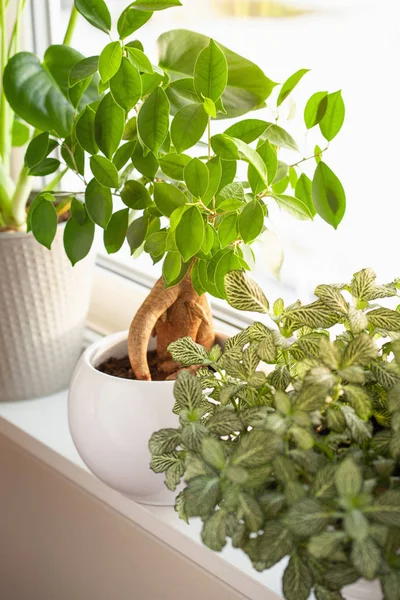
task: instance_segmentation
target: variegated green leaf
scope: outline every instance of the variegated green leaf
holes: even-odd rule
[[[187,371],[181,371],[178,376],[177,380],[174,387],[175,405],[173,411],[178,414],[183,409],[192,409],[200,406],[203,400],[202,388],[199,380]]]
[[[332,326],[338,322],[337,314],[328,307],[320,300],[313,303],[294,310],[286,310],[286,321],[291,329],[296,330],[302,327],[307,326],[313,328],[324,328]]]
[[[279,450],[281,445],[281,441],[278,436],[270,432],[253,430],[240,436],[239,442],[231,458],[231,464],[237,466],[250,467],[259,466],[268,461],[272,460]]]
[[[375,541],[371,538],[366,538],[365,540],[359,541],[355,541],[353,544],[352,552],[351,556],[353,564],[359,572],[361,576],[368,580],[374,579],[379,568],[382,558],[382,553]]]
[[[230,271],[225,277],[225,290],[228,301],[230,305],[239,310],[263,313],[267,313],[269,310],[269,303],[262,290],[254,281],[247,277],[244,271]]]
[[[368,318],[365,312],[361,310],[357,309],[353,306],[349,306],[348,317],[352,333],[356,335],[360,333],[368,328]]]
[[[376,276],[373,270],[369,268],[360,271],[354,274],[351,284],[351,289],[352,295],[356,298],[360,300],[367,300],[369,294],[375,286]]]
[[[286,568],[283,578],[283,591],[284,595],[287,600],[307,600],[310,594],[313,580],[310,570],[302,559],[297,555],[293,555],[290,560],[289,564]]]
[[[397,289],[395,283],[387,283],[389,284],[380,285],[376,286],[368,291],[366,294],[366,300],[371,301],[378,299],[383,298],[393,297],[397,295]]]
[[[291,552],[294,545],[293,537],[287,529],[278,521],[269,521],[264,526],[264,530],[259,539],[259,558],[266,564],[266,568],[270,568]]]
[[[373,339],[366,334],[361,334],[350,342],[344,353],[342,366],[345,367],[356,365],[364,366],[369,364],[378,356],[378,349]]]
[[[342,313],[347,314],[348,308],[348,304],[342,295],[339,290],[332,286],[326,285],[320,285],[315,289],[314,293],[320,300],[330,308],[335,311]]]
[[[151,469],[156,473],[161,473],[166,471],[178,462],[180,462],[180,459],[177,453],[173,452],[174,453],[166,453],[159,455],[153,456],[150,465]]]
[[[400,313],[396,311],[386,308],[382,307],[373,310],[367,313],[368,322],[378,328],[383,329],[387,331],[400,332]]]
[[[181,363],[188,366],[193,365],[205,365],[213,363],[209,358],[208,354],[204,347],[196,343],[189,337],[185,337],[169,344],[168,350],[176,362]]]
[[[181,438],[181,434],[180,430],[176,429],[169,428],[167,429],[163,429],[159,431],[152,434],[149,444],[150,453],[159,455],[175,451],[180,442]]]
[[[227,529],[227,514],[223,509],[218,510],[210,517],[205,521],[201,535],[203,543],[212,550],[219,552],[226,545]]]

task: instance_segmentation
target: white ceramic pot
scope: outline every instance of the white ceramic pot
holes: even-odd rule
[[[51,251],[39,244],[30,233],[8,232],[0,233],[0,401],[22,400],[47,395],[66,388],[82,349],[83,331],[89,306],[94,262],[94,255],[90,255],[74,267],[70,264],[63,247],[64,224],[60,224]]]
[[[94,368],[110,357],[120,358],[127,355],[127,343],[128,331],[106,337],[90,346],[83,354],[75,370],[70,387],[69,396],[69,423],[72,436],[77,449],[84,462],[97,477],[110,486],[140,503],[165,506],[174,504],[176,494],[166,488],[163,474],[154,474],[149,465],[151,457],[148,445],[152,433],[162,428],[175,427],[179,425],[178,416],[172,413],[174,402],[173,391],[174,381],[152,382],[131,380],[114,377],[98,371]],[[155,348],[154,338],[149,347],[149,351]]]

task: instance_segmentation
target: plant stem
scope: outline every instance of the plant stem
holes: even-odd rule
[[[211,118],[209,115],[208,120],[207,130],[208,134],[208,160],[210,160],[211,156]]]
[[[3,165],[6,172],[8,175],[10,167],[11,135],[8,116],[9,118],[8,108],[4,91],[4,85],[1,89],[0,104],[0,155],[3,160]],[[0,76],[2,80],[7,58],[6,19],[6,4],[5,0],[0,0],[0,27],[2,32],[0,54]]]
[[[29,170],[27,167],[23,166],[20,173],[15,191],[11,201],[12,207],[12,217],[18,227],[24,224],[26,219],[26,206],[29,195],[32,189],[32,177],[29,176]]]
[[[56,189],[58,185],[61,181],[70,168],[66,167],[65,169],[60,172],[43,188],[43,192],[48,192],[57,191]]]
[[[72,41],[72,39],[76,25],[79,14],[74,5],[73,6],[71,10],[70,17],[65,35],[63,42],[64,45],[70,45]]]
[[[13,55],[19,51],[19,45],[22,16],[25,6],[27,0],[18,0],[17,8],[16,17],[13,29],[8,48],[8,59]]]
[[[289,165],[289,167],[294,167],[299,165],[304,162],[320,156],[326,151],[328,150],[328,146],[327,146],[322,150],[320,152],[308,157],[306,157],[297,162],[293,164]]]

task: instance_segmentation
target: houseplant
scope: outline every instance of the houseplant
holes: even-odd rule
[[[399,435],[400,395],[400,313],[375,303],[382,298],[397,298],[400,281],[378,286],[371,268],[356,273],[349,285],[319,285],[315,291],[317,301],[303,307],[299,301],[285,308],[281,298],[271,306],[260,288],[239,271],[226,275],[228,301],[236,308],[270,314],[271,327],[257,322],[227,342],[223,354],[218,347],[208,353],[188,338],[171,344],[172,356],[180,363],[205,365],[196,376],[183,371],[176,382],[174,411],[179,417],[179,427],[160,430],[151,437],[152,467],[157,473],[165,472],[167,487],[172,490],[184,479],[186,486],[176,499],[176,508],[181,518],[200,517],[203,521],[202,540],[210,548],[219,552],[230,538],[234,547],[244,550],[257,570],[265,570],[289,556],[288,564],[283,564],[283,592],[286,600],[306,600],[313,589],[317,600],[352,599],[352,589],[340,590],[362,578],[372,581],[379,578],[384,600],[399,599],[400,589],[399,547],[400,543]],[[271,366],[268,374],[259,368],[261,360]]]
[[[38,245],[27,227],[27,206],[32,197],[32,187],[40,185],[38,178],[58,170],[61,162],[51,156],[58,144],[40,131],[42,124],[25,121],[6,99],[6,79],[0,82],[0,254],[2,258],[3,280],[0,291],[0,344],[2,359],[0,366],[0,401],[24,399],[49,394],[66,386],[81,351],[83,327],[89,303],[92,262],[89,258],[75,270],[71,268],[63,250],[62,238],[68,206],[68,199],[48,193],[56,188],[66,170],[59,171],[43,191],[47,202],[44,216],[38,212],[33,219],[35,227],[41,231],[44,219],[55,237],[51,253],[44,247]],[[16,2],[0,2],[0,74],[7,70],[6,63],[18,58],[25,0]],[[36,84],[24,90],[38,106],[46,102],[52,111],[51,129],[58,130],[57,105],[68,102],[60,90],[53,91],[49,97],[43,81],[36,77]],[[73,31],[74,13],[63,46],[50,46],[46,52],[45,61],[50,72],[56,73],[56,61],[65,61],[66,57],[78,59],[83,57],[68,46]],[[30,143],[23,165],[19,165],[14,149]],[[97,90],[93,86],[82,99],[83,103],[93,99],[93,93],[97,96]],[[17,74],[20,84],[35,67],[32,61],[27,72]],[[46,247],[51,245],[47,239],[42,239]]]
[[[118,251],[126,238],[133,253],[148,252],[155,263],[164,259],[163,274],[134,318],[129,333],[88,350],[76,372],[70,394],[70,425],[76,444],[92,470],[108,481],[107,472],[123,471],[121,490],[137,496],[137,484],[125,474],[133,472],[132,461],[139,462],[132,448],[135,436],[126,431],[127,440],[115,447],[115,428],[109,434],[109,446],[104,441],[104,426],[93,424],[94,407],[105,384],[130,399],[153,395],[158,386],[146,384],[151,378],[147,355],[152,334],[156,334],[157,371],[161,378],[174,377],[178,368],[166,350],[171,342],[188,335],[210,350],[216,340],[205,292],[225,299],[224,276],[231,269],[249,268],[252,242],[262,233],[268,212],[267,202],[273,201],[299,219],[312,219],[316,212],[336,228],[345,212],[345,192],[336,176],[321,158],[326,150],[317,148],[310,153],[310,162],[317,165],[312,180],[299,170],[307,159],[295,155],[299,148],[291,135],[277,123],[279,109],[307,70],[296,71],[280,88],[272,121],[246,117],[225,128],[219,123],[215,134],[213,121],[241,117],[263,106],[276,85],[254,64],[202,35],[182,30],[168,32],[159,37],[159,65],[152,65],[138,40],[126,41],[151,18],[152,12],[180,5],[179,0],[136,1],[126,7],[116,23],[120,40],[108,42],[100,55],[81,60],[69,73],[70,90],[85,85],[97,71],[100,76],[101,101],[88,106],[73,118],[59,110],[59,119],[72,119],[72,139],[67,141],[70,167],[78,173],[86,154],[94,177],[87,183],[84,195],[74,197],[64,237],[65,250],[73,265],[83,258],[91,248],[95,223],[104,229],[104,244],[109,253]],[[327,142],[335,137],[344,121],[344,104],[340,93],[319,92],[311,97],[305,109],[306,128],[319,127]],[[16,74],[17,60],[26,60],[20,56],[9,63],[7,97],[25,119],[50,125],[51,115],[42,107],[39,115],[33,103],[27,108]],[[112,20],[103,0],[75,2],[76,7],[92,25],[109,34]],[[118,381],[93,369],[111,355],[122,359],[127,350],[135,380]],[[113,392],[109,392],[109,406],[102,393],[105,413],[99,418],[103,424],[118,412]],[[90,378],[91,402],[86,398],[83,408],[80,395]],[[45,227],[38,234],[32,221],[32,231],[39,241],[53,234]],[[165,396],[172,402],[172,384],[162,383]],[[46,198],[41,198],[32,211],[47,210]],[[277,154],[282,148],[291,160],[287,164]],[[103,473],[104,454],[112,466]],[[148,432],[142,428],[143,438],[157,427],[154,421]],[[247,168],[236,176],[239,164]],[[121,444],[127,451],[121,460]],[[146,445],[143,462],[147,470]],[[148,411],[154,415],[149,399]],[[125,421],[121,407],[121,424]]]

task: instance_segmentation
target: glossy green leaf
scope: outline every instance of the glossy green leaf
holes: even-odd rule
[[[209,176],[207,167],[199,158],[192,158],[186,165],[184,169],[184,179],[190,193],[197,198],[203,197],[207,190],[209,183]]]
[[[307,205],[301,200],[295,197],[290,196],[286,195],[279,195],[275,194],[273,196],[279,207],[294,217],[300,220],[308,220],[312,219],[312,214],[309,209]]]
[[[95,138],[95,113],[90,106],[86,106],[76,122],[75,131],[77,139],[81,147],[91,155],[98,153],[98,147]]]
[[[110,254],[118,252],[122,246],[126,236],[128,227],[129,209],[127,208],[118,211],[113,214],[104,232],[104,244],[108,254]]]
[[[151,255],[153,259],[161,256],[165,253],[167,240],[167,233],[164,229],[150,234],[146,239],[144,247],[145,252]]]
[[[128,180],[121,191],[121,198],[125,205],[132,209],[136,210],[140,210],[145,208],[152,205],[152,203],[150,194],[147,188],[143,184],[138,181],[132,180]]]
[[[114,164],[108,159],[100,155],[93,155],[90,159],[90,166],[93,174],[97,181],[102,185],[109,188],[118,188],[119,182],[118,171]]]
[[[121,14],[118,20],[117,26],[118,32],[120,39],[124,39],[129,36],[143,26],[152,16],[152,12],[138,11],[135,7],[135,2],[126,7]]]
[[[123,57],[121,43],[118,41],[107,44],[101,53],[99,59],[99,63],[98,67],[101,78],[102,83],[106,83],[116,74],[120,67],[122,59]]]
[[[49,144],[49,135],[47,131],[34,137],[28,146],[26,151],[24,160],[25,164],[28,168],[32,168],[43,160],[47,156]]]
[[[96,179],[92,179],[86,187],[85,196],[85,203],[87,212],[92,221],[105,229],[107,226],[111,218],[113,205],[112,204],[112,197],[111,192],[108,187],[105,187],[99,183]]]
[[[271,144],[279,147],[284,148],[298,152],[299,150],[297,144],[291,135],[285,130],[281,127],[273,123],[267,123],[267,128],[262,135],[262,139],[267,139]]]
[[[73,137],[67,137],[61,147],[61,155],[68,167],[74,172],[84,175],[85,165],[85,160],[84,151],[76,139],[71,138]]]
[[[38,242],[50,250],[53,241],[56,234],[58,220],[55,208],[52,202],[42,199],[36,206],[31,215],[31,230],[33,235]]]
[[[133,154],[136,145],[136,141],[130,141],[121,145],[116,152],[113,157],[113,162],[119,172],[131,158]]]
[[[81,81],[83,81],[95,74],[98,70],[99,60],[99,56],[93,56],[91,57],[85,58],[75,64],[69,74],[69,83],[70,87],[74,86]]]
[[[243,114],[260,106],[270,94],[276,84],[266,77],[258,66],[221,45],[219,47],[223,52],[226,58],[228,66],[228,85],[222,97],[223,104],[227,114],[219,113],[218,118],[232,118]],[[200,53],[209,43],[210,39],[206,36],[186,30],[174,30],[163,34],[158,38],[159,56],[159,63],[162,68],[183,78],[193,76],[196,61]],[[174,100],[170,101],[175,106]]]
[[[218,235],[221,246],[221,248],[224,248],[231,243],[237,239],[238,235],[238,217],[236,213],[224,216],[218,226]]]
[[[284,84],[283,84],[278,96],[277,103],[278,108],[282,103],[289,95],[293,90],[302,78],[310,69],[301,69],[288,78]]]
[[[173,252],[168,252],[164,260],[163,267],[162,271],[164,279],[167,284],[171,284],[178,276],[181,270],[181,266],[182,262],[179,252],[171,251]]]
[[[345,106],[342,98],[341,91],[329,94],[326,96],[327,104],[325,113],[322,119],[320,120],[319,125],[321,132],[327,141],[331,141],[339,132],[343,124],[345,116]]]
[[[203,201],[205,205],[209,205],[213,197],[215,196],[219,189],[222,175],[222,166],[220,158],[217,156],[209,160],[206,165],[208,170],[209,178],[209,182],[207,190],[203,197]]]
[[[83,207],[83,218],[78,221],[77,219],[72,216],[68,221],[65,227],[64,234],[64,247],[67,255],[73,267],[78,262],[87,256],[91,248],[94,238],[95,226],[93,222],[86,213],[85,207]]]
[[[112,78],[110,82],[110,90],[115,101],[127,112],[128,112],[135,106],[142,95],[142,81],[138,71],[130,62],[126,57],[123,57],[119,70],[117,72]]]
[[[218,191],[219,192],[227,185],[233,182],[235,178],[237,169],[237,161],[227,161],[221,160],[221,176]]]
[[[23,119],[31,125],[42,131],[55,131],[60,137],[64,138],[68,136],[72,128],[74,117],[74,108],[64,95],[50,75],[42,65],[36,56],[27,52],[20,52],[9,60],[5,69],[3,80],[5,93],[8,101],[13,110]]]
[[[14,119],[12,129],[12,147],[20,147],[25,145],[29,140],[31,133],[29,127],[17,119]]]
[[[205,232],[202,245],[201,248],[202,252],[206,255],[209,254],[213,247],[214,243],[214,238],[216,234],[215,231],[211,225],[211,224],[207,223],[205,228]]]
[[[229,136],[225,134],[217,134],[211,137],[211,146],[216,155],[218,155],[221,159],[229,161],[230,160],[239,160],[240,156],[236,145],[233,139]]]
[[[317,213],[329,224],[336,229],[344,216],[346,205],[346,199],[344,190],[342,184],[334,173],[322,160],[318,165],[314,175],[312,186],[312,195],[313,203]]]
[[[306,105],[304,112],[304,119],[307,129],[310,129],[318,124],[321,120],[325,114],[327,106],[327,92],[317,92],[311,96]]]
[[[139,72],[144,73],[153,74],[153,68],[150,61],[144,53],[140,49],[130,46],[126,46],[125,48],[127,52],[127,57],[131,63]]]
[[[261,136],[270,124],[265,121],[257,119],[245,119],[238,122],[229,127],[224,133],[232,137],[237,138],[248,144],[254,141]]]
[[[130,247],[132,253],[138,248],[142,245],[145,240],[146,234],[148,230],[149,222],[148,218],[145,216],[141,216],[133,221],[128,227],[127,236],[127,240]]]
[[[259,154],[265,165],[267,170],[267,180],[270,185],[272,183],[277,173],[278,163],[277,155],[268,140],[260,143],[257,147],[257,153]],[[254,194],[259,194],[267,188],[265,181],[253,165],[249,163],[248,172],[248,177],[249,183]]]
[[[111,17],[105,1],[103,0],[74,0],[76,8],[81,14],[90,24],[106,33],[109,33],[111,26]]]
[[[254,199],[246,205],[241,213],[240,213],[238,221],[238,230],[244,242],[249,243],[256,239],[263,229],[264,223],[264,212],[258,200]]]
[[[256,170],[267,187],[268,185],[268,174],[266,165],[258,152],[252,148],[248,145],[237,138],[232,138],[236,146],[245,160],[249,162]]]
[[[193,103],[183,107],[175,116],[171,125],[171,138],[176,150],[180,154],[185,150],[192,147],[200,140],[204,133],[208,122],[208,116],[202,104],[197,104]]]
[[[169,101],[163,89],[158,86],[145,101],[139,112],[137,124],[140,137],[144,145],[148,148],[155,154],[157,154],[164,141],[167,136],[169,128]]]
[[[158,161],[154,154],[150,151],[145,157],[141,144],[138,142],[135,147],[132,157],[133,164],[137,170],[151,180],[154,179],[159,167]]]
[[[209,98],[204,98],[203,102],[203,106],[206,112],[210,117],[215,118],[217,117],[217,111],[215,103]]]
[[[107,158],[111,159],[114,153],[117,149],[119,145],[123,135],[125,123],[125,112],[114,100],[110,92],[101,101],[97,109],[94,122],[95,138],[97,145]]]
[[[136,0],[133,4],[136,10],[145,11],[157,11],[179,6],[182,6],[180,0]]]
[[[295,194],[296,198],[300,199],[307,207],[312,217],[314,217],[316,213],[312,198],[312,182],[306,174],[302,173],[299,178],[296,184],[295,190]]]
[[[209,43],[200,53],[197,59],[194,69],[194,86],[197,94],[200,99],[209,98],[215,103],[225,91],[228,79],[228,68],[227,61],[223,52],[211,38]]]
[[[60,166],[60,161],[56,159],[52,158],[45,158],[39,163],[31,168],[29,172],[30,175],[43,177],[50,174],[54,173]]]
[[[179,181],[183,181],[184,177],[184,169],[187,164],[191,159],[191,157],[187,155],[183,154],[170,153],[163,156],[159,158],[160,167],[164,174],[173,179]]]
[[[176,209],[185,204],[187,200],[182,191],[172,184],[164,183],[154,183],[154,200],[157,207],[163,215],[169,217]]]
[[[196,254],[200,250],[204,236],[204,222],[200,210],[195,206],[191,206],[184,213],[176,229],[175,236],[177,247],[185,263]]]

